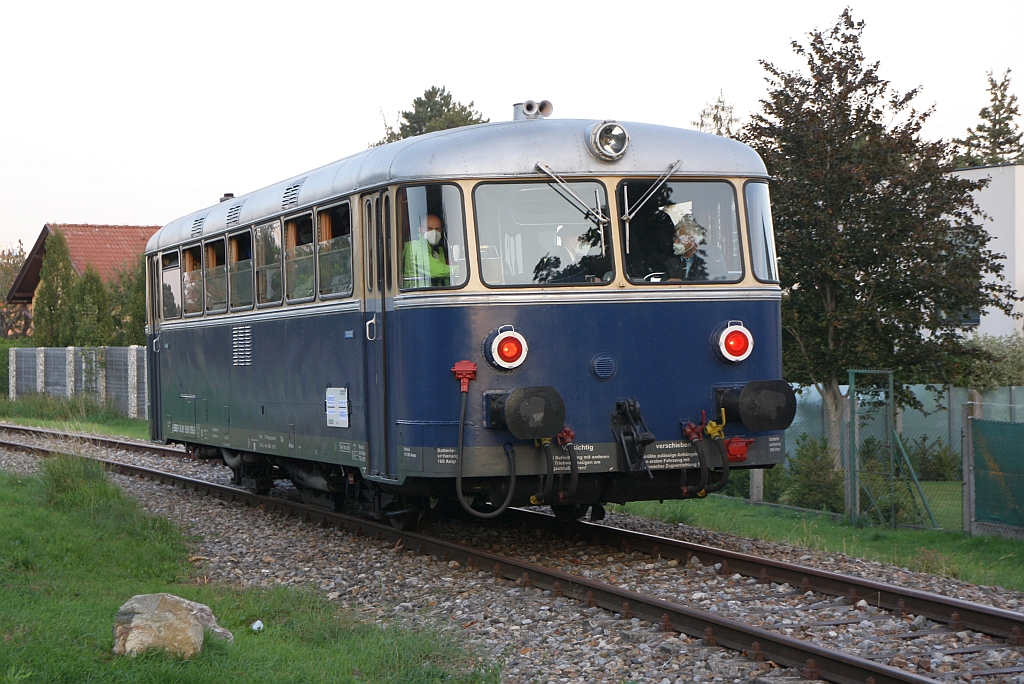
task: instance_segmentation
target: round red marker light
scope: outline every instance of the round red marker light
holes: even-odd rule
[[[749,346],[749,340],[746,334],[738,330],[734,330],[727,335],[724,343],[726,348],[730,355],[739,357],[743,355],[747,350]]]
[[[519,340],[514,337],[509,336],[501,339],[498,346],[498,355],[503,361],[510,364],[516,362],[522,355],[523,347]]]
[[[717,353],[720,358],[728,363],[735,363],[744,360],[749,357],[753,349],[754,341],[751,332],[739,321],[730,321],[718,335],[717,344]]]
[[[511,325],[505,327],[490,339],[487,357],[490,363],[501,370],[511,370],[517,368],[524,362],[529,350],[526,340],[520,333],[510,329]]]

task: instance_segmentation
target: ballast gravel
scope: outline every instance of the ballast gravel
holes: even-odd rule
[[[127,476],[112,475],[113,480],[141,501],[148,510],[171,519],[195,540],[192,555],[198,581],[228,582],[244,586],[312,585],[333,601],[383,625],[429,626],[465,643],[483,659],[502,663],[503,683],[702,682],[779,684],[802,681],[798,673],[681,635],[664,634],[658,625],[614,614],[474,570],[382,542],[301,522],[276,513],[210,498]],[[806,612],[798,610],[802,596],[785,585],[758,585],[748,578],[718,576],[713,568],[649,558],[641,554],[589,549],[580,542],[537,537],[535,549],[519,535],[514,542],[503,540],[501,530],[480,528],[467,543],[515,555],[661,597],[792,634]],[[990,647],[961,661],[934,651],[992,641],[974,632],[935,634],[912,643],[885,635],[939,626],[918,617],[913,624],[891,619],[871,606],[850,607],[837,602],[814,620],[864,617],[859,623],[812,630],[811,637],[825,645],[861,654],[889,654],[891,664],[922,674],[946,672],[950,669],[1012,667],[1022,663],[1021,649]],[[611,512],[605,524],[771,557],[1019,611],[1024,604],[1024,595],[965,583],[838,554],[825,554]],[[230,469],[214,463],[161,457],[66,443],[65,450],[225,483],[231,482]],[[0,469],[27,474],[36,470],[35,456],[0,450]],[[1024,684],[1024,676],[1010,675],[990,680]],[[780,594],[779,601],[758,601],[755,595]],[[967,681],[949,674],[940,681]],[[31,439],[17,434],[17,442]]]

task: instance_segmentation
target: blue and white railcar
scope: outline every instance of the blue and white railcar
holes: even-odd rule
[[[510,504],[548,504],[561,516],[599,515],[605,502],[700,497],[724,484],[730,468],[766,468],[784,459],[783,431],[793,419],[796,399],[781,375],[780,298],[765,166],[755,152],[740,142],[687,130],[630,122],[546,119],[544,108],[529,102],[516,106],[516,120],[447,130],[384,145],[177,219],[156,233],[147,246],[151,433],[154,440],[183,443],[200,457],[223,458],[246,488],[268,490],[276,478],[290,478],[308,500],[335,506],[344,499],[363,501],[397,523],[416,517],[438,499],[458,500],[476,515],[493,516]]]

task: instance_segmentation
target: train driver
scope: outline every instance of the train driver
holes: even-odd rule
[[[675,220],[675,231],[672,246],[672,256],[665,261],[666,281],[704,281],[728,279],[728,273],[721,247],[706,242],[706,230],[693,217],[689,212],[684,214],[678,211],[671,211],[682,206],[676,203],[660,209]]]
[[[451,268],[448,263],[445,245],[444,226],[442,220],[434,214],[426,214],[418,228],[418,239],[406,243],[404,251],[404,288],[416,288],[446,286],[450,284]]]

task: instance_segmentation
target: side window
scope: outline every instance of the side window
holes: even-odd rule
[[[364,207],[363,228],[364,237],[363,242],[363,248],[366,260],[366,266],[364,270],[366,274],[366,286],[368,292],[373,292],[374,288],[374,265],[376,250],[376,242],[373,235],[372,227],[373,218],[372,203],[370,199],[366,199]]]
[[[282,254],[281,229],[279,220],[255,227],[255,246],[257,303],[261,305],[281,304],[283,291],[281,258]]]
[[[759,280],[769,282],[778,282],[776,252],[772,218],[771,216],[768,184],[761,182],[748,182],[745,188],[746,207],[752,254],[752,264],[755,277]]]
[[[226,311],[227,303],[227,273],[225,257],[225,243],[223,238],[205,243],[205,273],[206,309],[208,313],[222,313]]]
[[[285,221],[285,277],[287,289],[287,299],[291,301],[311,299],[314,294],[314,236],[312,215],[306,215],[290,218]]]
[[[352,248],[350,210],[348,203],[319,211],[317,215],[318,231],[319,291],[321,297],[351,296],[353,287],[352,276]]]
[[[399,285],[402,290],[443,287],[456,287],[465,284],[468,274],[465,245],[465,229],[461,191],[457,186],[448,184],[430,184],[400,188],[396,196],[399,238],[402,248],[399,262],[401,271]]]
[[[202,313],[203,309],[202,251],[199,244],[182,249],[183,308],[185,315],[193,315]]]
[[[163,319],[175,319],[181,317],[181,273],[179,261],[179,255],[177,251],[162,254],[161,258],[162,272],[162,301]]]
[[[251,308],[254,302],[253,293],[253,264],[252,235],[247,231],[229,237],[229,253],[230,305],[233,310]]]

